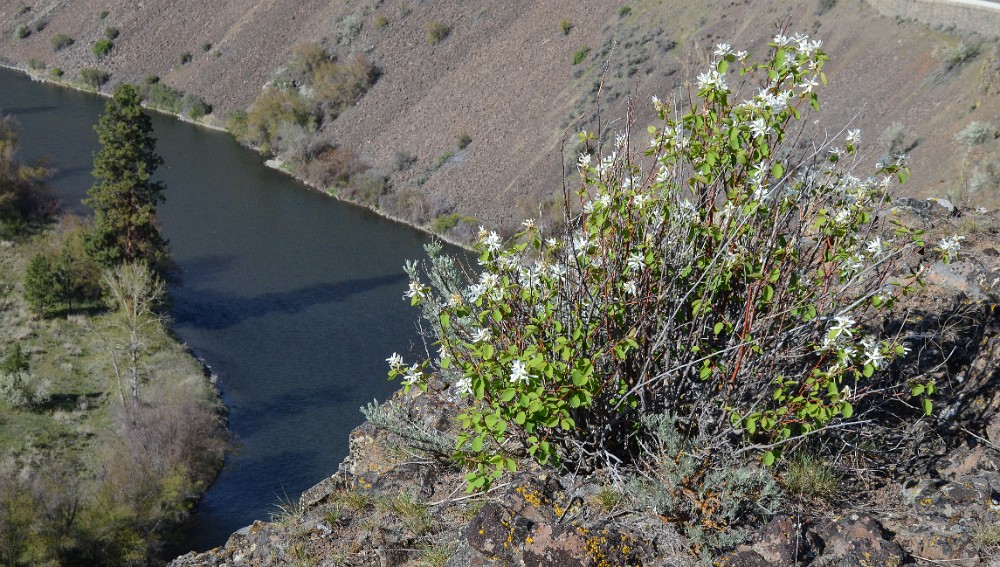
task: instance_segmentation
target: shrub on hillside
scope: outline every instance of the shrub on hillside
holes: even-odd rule
[[[432,21],[425,24],[425,29],[428,41],[430,44],[435,45],[443,41],[450,35],[451,27],[444,23],[439,21]]]
[[[83,67],[80,72],[80,80],[85,84],[95,89],[107,83],[110,77],[108,73],[99,69],[91,67]]]
[[[306,157],[301,172],[310,183],[322,188],[336,187],[345,185],[352,177],[365,172],[368,168],[351,149],[323,144],[317,148],[311,150]]]
[[[199,120],[208,114],[212,112],[212,107],[203,98],[198,95],[192,94],[186,94],[183,99],[183,107],[186,114],[191,118],[195,120]]]
[[[283,148],[274,145],[281,124],[293,124],[310,131],[314,130],[316,124],[315,107],[313,103],[304,97],[296,90],[269,85],[262,93],[246,113],[234,113],[228,124],[230,130],[241,143],[257,147],[264,153],[273,154],[280,153]]]
[[[854,130],[802,156],[793,149],[791,131],[807,107],[819,108],[817,92],[827,58],[817,41],[778,34],[765,61],[756,64],[724,44],[717,47],[711,68],[699,76],[691,107],[653,101],[659,119],[641,157],[634,148],[631,131],[621,133],[607,156],[580,155],[579,210],[562,239],[543,236],[532,220],[507,244],[496,232],[481,231],[476,247],[483,273],[468,280],[455,262],[432,247],[426,270],[408,263],[411,282],[407,295],[430,323],[438,355],[408,366],[397,354],[389,358],[390,376],[402,379],[404,391],[426,388],[429,373],[438,373],[467,404],[458,417],[457,459],[469,467],[468,489],[482,489],[516,466],[520,455],[575,471],[612,470],[650,458],[659,465],[671,455],[647,455],[649,439],[665,437],[645,419],[661,414],[681,439],[697,442],[693,465],[702,472],[759,459],[768,466],[795,440],[813,436],[836,446],[836,437],[888,414],[905,415],[909,403],[930,413],[934,382],[926,376],[903,381],[886,369],[908,350],[900,334],[880,333],[879,320],[919,276],[903,270],[902,258],[924,243],[909,229],[883,225],[889,187],[909,174],[901,158],[878,164],[874,177],[857,178],[859,133]],[[701,484],[706,491],[678,485],[675,496],[698,494],[705,506],[722,488]],[[730,66],[739,66],[741,82],[756,91],[748,94],[731,89],[727,75]],[[949,238],[937,245],[946,261],[958,251],[959,239]],[[733,517],[722,515],[700,525],[724,529]],[[747,478],[759,497],[768,483]]]
[[[60,51],[74,44],[75,40],[69,36],[65,34],[57,34],[52,37],[50,41],[54,51]]]
[[[954,135],[954,139],[967,147],[971,147],[980,145],[996,137],[996,129],[989,122],[973,121],[960,131]]]
[[[92,47],[92,52],[98,59],[102,59],[104,57],[110,52],[113,47],[113,42],[109,39],[101,39],[94,43]]]

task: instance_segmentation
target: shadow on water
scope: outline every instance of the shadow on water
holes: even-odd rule
[[[352,296],[388,285],[396,284],[406,279],[405,273],[384,276],[313,285],[287,292],[268,293],[250,298],[245,298],[223,293],[217,290],[192,290],[176,294],[173,305],[173,317],[176,324],[200,329],[221,330],[240,324],[247,320],[274,314],[295,314],[314,306],[344,301]]]
[[[0,113],[8,115],[19,116],[51,112],[58,110],[58,107],[53,105],[40,105],[38,106],[12,107],[4,107],[0,108]]]

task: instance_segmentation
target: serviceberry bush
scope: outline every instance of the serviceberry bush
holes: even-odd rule
[[[822,44],[803,35],[776,36],[762,63],[722,43],[716,48],[711,67],[699,76],[685,104],[653,100],[659,123],[648,127],[649,146],[633,148],[633,131],[619,135],[609,156],[580,155],[579,213],[561,238],[546,237],[530,219],[511,241],[481,229],[476,247],[482,272],[469,278],[435,247],[424,270],[411,262],[409,296],[432,324],[439,355],[409,366],[395,353],[390,359],[390,377],[402,377],[404,390],[425,389],[429,375],[437,372],[468,405],[458,417],[457,457],[467,465],[469,491],[487,487],[528,454],[538,462],[582,470],[631,464],[642,456],[645,415],[669,414],[681,434],[704,440],[722,455],[756,454],[769,466],[790,441],[871,422],[884,402],[904,398],[929,411],[933,382],[904,382],[885,370],[907,347],[898,336],[879,336],[879,317],[921,278],[901,262],[913,246],[922,246],[919,233],[879,221],[891,187],[909,174],[902,156],[878,164],[871,177],[858,177],[860,133],[854,129],[811,142],[807,151],[797,151],[804,129],[795,125],[809,109],[819,109],[818,88],[826,82]],[[958,251],[958,239],[939,247],[946,260]]]

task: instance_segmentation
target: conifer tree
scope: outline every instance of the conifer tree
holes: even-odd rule
[[[155,141],[150,118],[143,113],[138,92],[133,85],[123,84],[117,87],[112,100],[107,103],[105,112],[96,128],[102,148],[95,157],[93,175],[97,182],[88,192],[90,198],[85,202],[94,208],[95,214],[94,228],[87,241],[87,252],[104,266],[111,266],[134,261],[144,262],[157,270],[162,270],[167,258],[167,242],[160,234],[156,220],[157,205],[164,201],[163,184],[152,179],[156,168],[164,162],[155,152]]]

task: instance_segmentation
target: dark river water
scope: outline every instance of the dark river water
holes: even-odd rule
[[[182,550],[203,550],[223,544],[230,533],[275,511],[278,499],[297,498],[302,491],[334,472],[347,451],[348,432],[363,420],[358,408],[374,398],[385,400],[397,386],[387,381],[385,358],[393,352],[415,352],[417,311],[401,298],[408,284],[402,268],[405,260],[423,257],[424,234],[356,207],[334,201],[265,166],[258,155],[236,144],[229,136],[156,114],[152,115],[158,153],[166,160],[158,175],[166,183],[166,203],[159,209],[161,226],[183,275],[181,283],[172,287],[174,330],[217,374],[238,446],[200,506]],[[46,156],[58,172],[50,184],[71,212],[88,213],[80,202],[93,182],[90,173],[97,140],[93,127],[104,107],[103,98],[33,82],[10,71],[0,70],[0,111],[14,115],[21,125],[22,156],[30,160]]]

